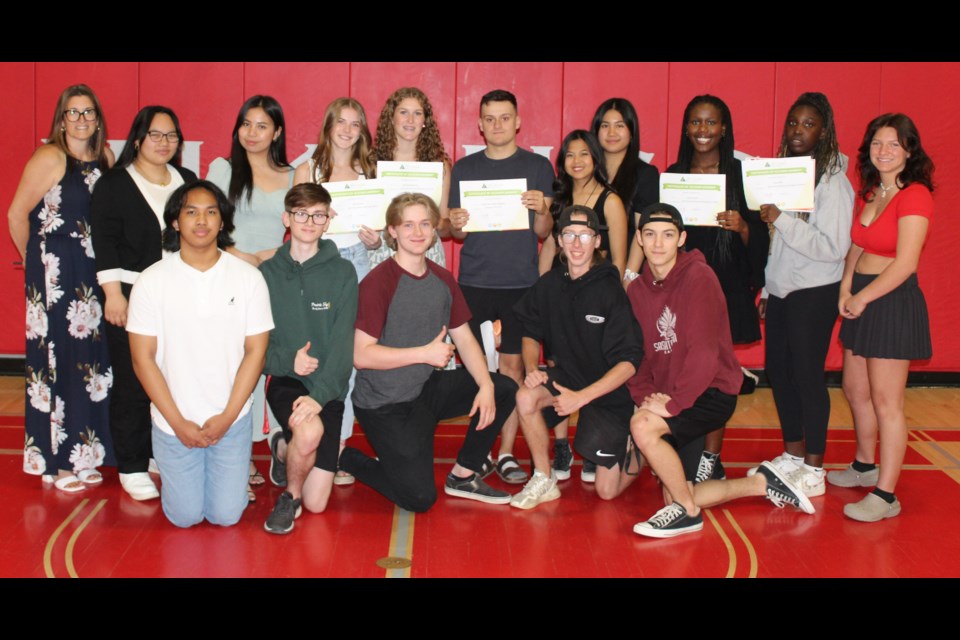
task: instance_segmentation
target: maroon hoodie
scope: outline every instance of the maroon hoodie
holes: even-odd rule
[[[628,298],[644,335],[644,357],[636,374],[626,383],[634,401],[639,406],[648,395],[659,392],[672,396],[665,408],[674,416],[691,407],[703,392],[714,387],[727,394],[737,395],[742,383],[742,371],[734,355],[725,298],[716,276],[699,250],[679,252],[674,266],[664,280],[655,283],[648,264],[644,263],[640,275],[628,288]]]

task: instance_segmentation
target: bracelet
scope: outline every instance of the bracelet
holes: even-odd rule
[[[633,271],[627,268],[625,268],[623,280],[628,282],[632,281],[638,277],[639,273]]]

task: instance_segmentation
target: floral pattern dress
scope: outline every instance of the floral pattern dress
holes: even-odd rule
[[[69,157],[64,178],[47,193],[30,214],[30,232],[25,262],[26,314],[26,389],[24,471],[36,475],[56,475],[58,470],[80,471],[114,463],[108,418],[108,397],[113,379],[103,330],[102,291],[97,283],[93,248],[90,233],[90,209],[91,193],[101,172],[97,162],[80,162]]]

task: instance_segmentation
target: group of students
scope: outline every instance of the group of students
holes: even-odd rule
[[[514,95],[492,90],[481,98],[478,123],[487,147],[452,164],[444,150],[429,100],[418,88],[399,88],[384,104],[374,142],[361,104],[344,97],[329,104],[313,157],[295,170],[286,163],[283,109],[268,95],[246,100],[235,122],[231,158],[212,161],[206,181],[178,166],[183,135],[173,110],[152,105],[139,111],[119,159],[114,163],[99,102],[88,86],[75,85],[61,94],[48,142],[31,159],[9,210],[11,234],[25,261],[27,300],[27,391],[25,469],[69,493],[103,482],[96,467],[116,460],[123,488],[135,499],[161,498],[165,514],[176,525],[237,522],[262,477],[249,459],[252,439],[270,433],[271,481],[285,487],[264,527],[287,534],[302,511],[323,512],[335,483],[364,482],[403,508],[422,512],[434,504],[433,436],[438,420],[469,414],[471,423],[443,490],[450,495],[527,509],[560,497],[559,482],[571,476],[568,416],[580,412],[573,447],[583,459],[582,480],[595,483],[599,498],[613,499],[630,486],[645,458],[664,487],[665,507],[633,529],[640,535],[666,537],[702,529],[700,508],[750,495],[811,513],[826,484],[878,487],[843,511],[856,520],[873,521],[899,514],[895,489],[907,437],[901,401],[910,359],[930,357],[929,323],[915,273],[932,210],[933,167],[908,116],[887,113],[869,123],[858,153],[860,212],[854,224],[854,201],[829,102],[819,93],[802,94],[788,112],[778,155],[815,157],[815,208],[808,212],[747,210],[729,108],[713,95],[696,96],[685,109],[680,148],[671,172],[725,174],[727,205],[714,226],[685,226],[681,212],[658,200],[658,170],[639,159],[639,125],[633,105],[618,97],[600,104],[590,130],[575,130],[564,139],[555,165],[516,144],[521,121]],[[724,428],[746,383],[733,345],[755,342],[765,313],[767,370],[784,434],[785,452],[735,480],[727,480],[719,456]],[[389,203],[383,232],[325,234],[334,212],[324,182],[373,178],[377,159],[443,162],[442,202],[407,193]],[[858,434],[858,456],[847,469],[824,474],[823,459],[830,405],[822,371],[838,311],[843,316],[844,382]],[[460,206],[460,181],[526,178],[529,229],[468,234],[469,211]],[[499,372],[489,373],[479,328],[485,321],[500,321]],[[440,237],[463,242],[458,280],[446,270]],[[347,445],[355,414],[377,457]],[[533,473],[529,475],[512,452],[520,428],[531,452]],[[513,496],[484,482],[491,473],[524,489]],[[149,474],[154,457],[162,479],[162,494]],[[873,464],[879,431],[882,469]],[[556,429],[551,463],[548,428]],[[464,367],[449,368],[455,352]]]

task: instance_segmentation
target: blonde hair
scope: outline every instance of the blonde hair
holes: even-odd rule
[[[312,180],[316,183],[328,182],[333,170],[331,134],[337,119],[344,108],[352,108],[358,112],[361,125],[360,137],[353,147],[352,166],[359,165],[363,174],[368,178],[375,177],[376,165],[372,152],[372,140],[365,112],[361,104],[353,98],[342,97],[334,100],[328,106],[325,113],[323,125],[318,136],[317,147],[312,157],[313,165]]]
[[[397,227],[402,224],[404,211],[410,206],[421,205],[425,207],[427,211],[434,229],[439,225],[440,213],[438,206],[430,197],[420,193],[401,193],[393,199],[386,210],[385,221],[387,227]],[[388,247],[393,251],[397,251],[397,240],[387,232],[385,240]],[[438,240],[435,232],[428,249]]]

